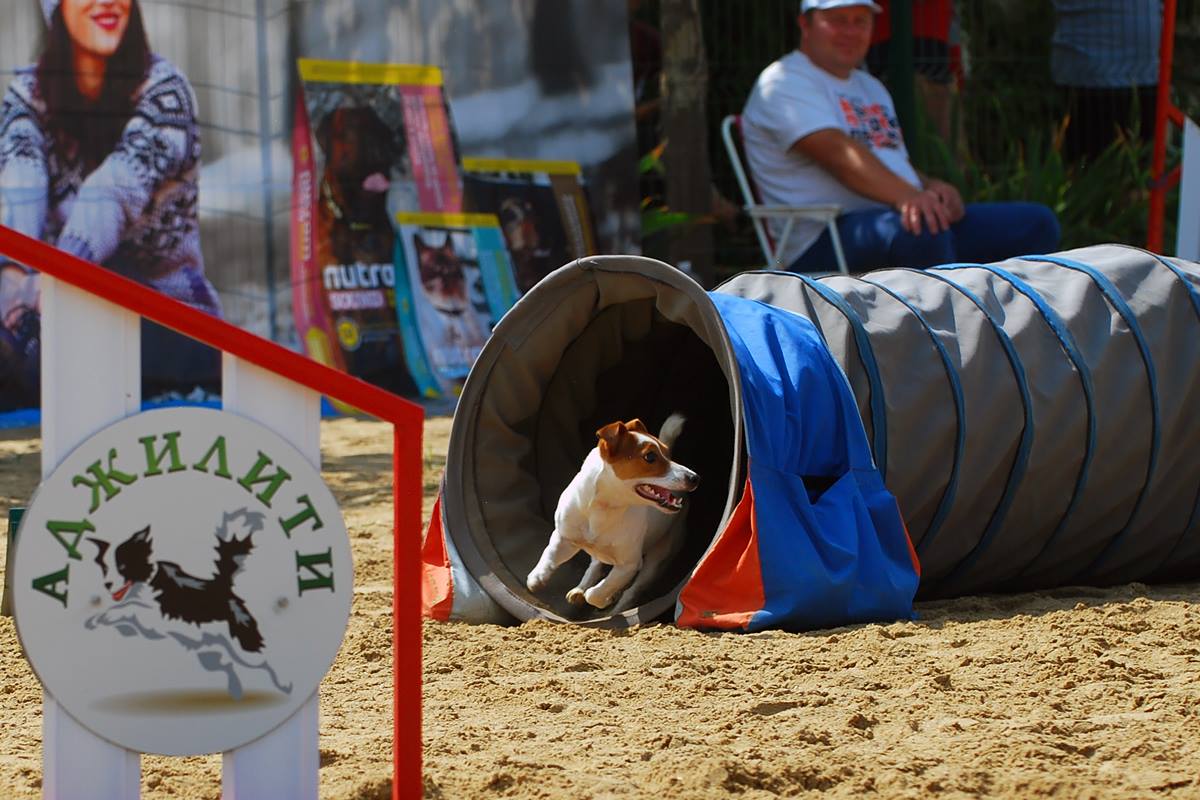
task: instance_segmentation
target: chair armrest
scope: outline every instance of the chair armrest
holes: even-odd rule
[[[805,206],[760,205],[749,206],[744,209],[749,216],[760,219],[806,219],[823,222],[836,218],[841,212],[841,206],[834,204],[817,204]]]

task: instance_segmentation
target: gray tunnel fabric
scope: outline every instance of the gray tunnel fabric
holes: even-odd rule
[[[895,269],[817,279],[784,272],[743,273],[716,290],[758,300],[807,316],[816,324],[849,379],[881,472],[899,503],[922,566],[921,594],[927,597],[1087,583],[1193,578],[1200,573],[1200,534],[1197,517],[1200,476],[1200,266],[1122,246],[1104,245],[1038,258],[1015,259],[993,265],[951,265],[926,271]]]
[[[469,573],[495,602],[516,619],[543,618],[616,626],[654,619],[673,608],[676,595],[740,497],[742,436],[738,369],[723,327],[708,295],[693,280],[666,264],[642,257],[608,256],[580,260],[555,271],[527,293],[499,323],[471,371],[458,402],[447,457],[442,497],[447,539]],[[617,618],[599,610],[583,617],[562,598],[587,566],[582,554],[559,570],[544,596],[557,598],[549,607],[526,591],[523,581],[549,539],[557,499],[595,443],[595,430],[613,420],[640,416],[653,431],[676,409],[689,418],[673,456],[700,473],[706,489],[694,496],[686,519],[687,543],[678,561],[651,590],[652,598]]]
[[[930,597],[1068,585],[1197,578],[1200,568],[1200,265],[1121,246],[1106,245],[988,265],[953,265],[927,270],[886,269],[855,276],[812,277],[773,271],[740,274],[715,290],[762,301],[812,319],[846,374],[885,483],[898,501],[922,567],[921,596]],[[455,592],[499,607],[473,619],[544,618],[612,628],[659,618],[674,608],[676,597],[740,500],[745,476],[739,368],[712,300],[692,279],[660,261],[632,256],[607,256],[569,263],[540,282],[502,319],[471,371],[458,404],[447,457],[442,502],[445,535],[456,571]],[[676,409],[690,418],[674,455],[703,476],[687,520],[687,547],[641,605],[621,615],[572,609],[562,598],[585,568],[583,556],[564,566],[540,601],[525,590],[524,579],[548,539],[557,498],[595,442],[595,429],[615,419],[641,416],[653,430]]]

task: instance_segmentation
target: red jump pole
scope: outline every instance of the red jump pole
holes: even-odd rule
[[[421,568],[422,428],[408,429],[396,425],[393,452],[393,505],[394,511],[393,590],[393,800],[419,800],[423,795],[422,762],[422,655]]]
[[[1155,124],[1155,135],[1152,154],[1150,206],[1147,237],[1147,249],[1160,254],[1163,248],[1165,202],[1168,183],[1164,175],[1169,118],[1177,116],[1179,112],[1171,106],[1170,89],[1172,72],[1177,0],[1164,0],[1162,33],[1160,51],[1159,79],[1157,89]]]

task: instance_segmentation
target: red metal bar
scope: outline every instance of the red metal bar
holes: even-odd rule
[[[130,311],[393,424],[393,513],[394,517],[393,616],[394,696],[393,797],[399,800],[415,800],[423,795],[421,717],[422,680],[420,590],[423,407],[307,358],[131,280],[0,225],[0,254]]]
[[[1167,188],[1161,181],[1165,167],[1168,126],[1169,118],[1182,122],[1182,113],[1170,103],[1170,90],[1173,62],[1177,0],[1164,0],[1162,33],[1160,51],[1159,79],[1157,89],[1155,129],[1151,167],[1151,187],[1147,240],[1147,249],[1158,253],[1162,253],[1165,206]]]
[[[422,648],[423,626],[421,612],[421,535],[401,535],[401,531],[420,531],[423,476],[422,437],[404,437],[400,428],[396,428],[394,447],[394,492],[395,532],[393,560],[393,651],[394,679],[393,800],[419,800],[423,795],[422,766]],[[409,497],[403,497],[402,491],[410,487]]]

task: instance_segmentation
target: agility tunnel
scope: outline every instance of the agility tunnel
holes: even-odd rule
[[[569,263],[533,288],[500,322],[467,381],[454,419],[441,496],[425,542],[425,609],[432,617],[498,621],[541,617],[612,628],[673,615],[677,623],[700,628],[806,628],[906,616],[915,590],[923,598],[1089,584],[1193,579],[1200,574],[1200,458],[1200,265],[1123,246],[1106,245],[985,265],[950,265],[928,270],[886,269],[860,275],[817,277],[772,271],[742,273],[710,293],[667,264],[640,257],[598,257]],[[677,408],[690,418],[673,455],[704,476],[686,519],[686,546],[645,599],[625,614],[579,613],[562,598],[584,570],[585,555],[564,566],[551,588],[535,597],[524,589],[524,578],[549,538],[557,498],[606,422],[639,416],[653,427]]]

